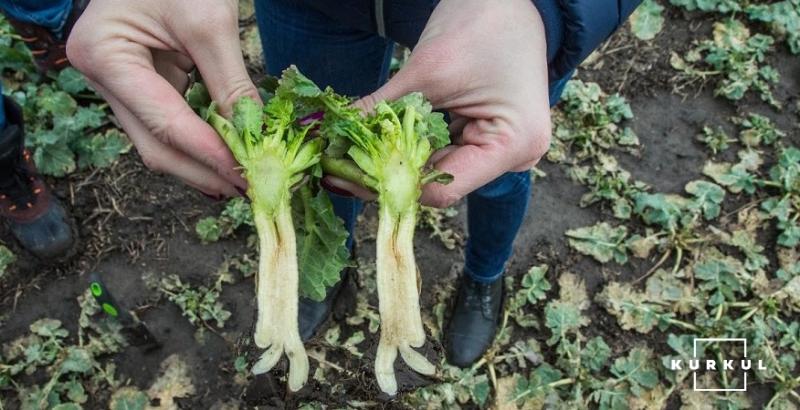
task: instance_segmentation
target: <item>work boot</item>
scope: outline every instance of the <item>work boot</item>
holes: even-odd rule
[[[23,248],[42,259],[54,259],[65,255],[71,250],[74,243],[74,235],[66,213],[60,203],[51,193],[47,185],[38,176],[30,154],[23,148],[24,140],[24,130],[20,108],[9,98],[3,97],[7,123],[4,129],[0,131],[0,215],[6,222],[11,231]]]
[[[464,275],[460,283],[452,313],[445,335],[445,351],[450,364],[460,367],[468,367],[479,359],[491,345],[495,336],[503,303],[503,281],[499,279],[492,283],[486,284],[475,281],[467,275]]]
[[[22,40],[30,50],[38,70],[42,73],[52,70],[57,71],[70,65],[66,55],[66,41],[73,26],[88,5],[90,0],[73,0],[72,9],[63,26],[58,32],[54,32],[47,28],[31,23],[16,20],[8,18],[9,22],[20,36]]]
[[[301,338],[304,343],[315,336],[331,313],[335,303],[345,283],[349,278],[355,268],[347,267],[341,272],[341,279],[332,287],[328,291],[325,298],[319,302],[313,300],[305,297],[300,297],[299,301],[298,318],[298,325]],[[352,246],[351,255],[355,255],[355,245]]]

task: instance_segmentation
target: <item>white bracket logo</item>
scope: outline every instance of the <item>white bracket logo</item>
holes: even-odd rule
[[[699,360],[697,357],[697,347],[698,341],[703,342],[741,342],[743,345],[743,359],[747,359],[747,340],[744,338],[695,338],[693,344],[693,356],[695,360]],[[718,389],[712,388],[697,388],[697,371],[693,371],[693,391],[720,392],[726,392],[747,391],[747,370],[744,371],[743,387],[739,389],[723,388]],[[721,368],[720,371],[724,371]]]

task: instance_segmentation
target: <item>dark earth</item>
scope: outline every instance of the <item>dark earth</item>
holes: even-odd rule
[[[247,233],[212,244],[202,245],[193,228],[202,216],[218,215],[225,203],[212,201],[171,179],[148,171],[134,152],[108,168],[78,173],[62,179],[51,179],[56,193],[73,213],[82,239],[76,253],[68,262],[46,265],[37,262],[17,246],[6,229],[0,237],[18,256],[18,261],[0,286],[0,345],[26,333],[30,323],[44,316],[61,320],[74,338],[79,310],[76,298],[86,290],[88,272],[100,271],[122,304],[135,310],[164,346],[148,354],[132,346],[110,359],[118,365],[118,376],[145,390],[158,375],[160,362],[177,352],[188,362],[197,393],[178,402],[180,408],[207,408],[231,401],[244,408],[291,408],[302,401],[315,400],[335,406],[356,399],[386,408],[402,408],[399,403],[381,395],[372,375],[371,365],[378,339],[366,332],[367,340],[359,345],[365,356],[358,360],[340,351],[329,352],[328,358],[346,369],[335,377],[346,393],[332,397],[313,380],[296,395],[286,392],[279,370],[241,384],[234,382],[234,357],[248,351],[248,339],[255,314],[253,280],[237,277],[238,282],[224,287],[221,300],[232,316],[218,333],[208,332],[203,345],[194,340],[196,328],[183,317],[177,306],[165,299],[157,300],[141,278],[147,272],[158,276],[175,273],[190,284],[209,284],[225,258],[243,253]],[[751,94],[735,104],[713,95],[713,84],[676,91],[675,71],[669,65],[669,50],[683,54],[695,39],[707,37],[712,20],[684,17],[680,11],[669,9],[671,21],[652,43],[634,39],[626,29],[616,33],[579,72],[578,79],[598,82],[606,92],[618,91],[630,101],[635,117],[630,123],[644,146],[639,157],[619,152],[621,165],[660,192],[681,192],[686,182],[699,178],[708,154],[694,138],[704,124],[730,126],[728,118],[738,113],[755,112],[768,116],[788,134],[789,144],[800,145],[796,107],[800,93],[800,59],[789,55],[782,46],[768,60],[781,73],[781,84],[773,88],[777,99],[785,104],[783,111],[776,111]],[[591,297],[605,282],[616,275],[627,280],[639,277],[654,264],[654,260],[636,260],[624,267],[611,264],[602,265],[567,248],[564,231],[595,223],[600,215],[612,212],[596,205],[583,209],[577,205],[586,188],[572,182],[561,167],[544,161],[538,165],[547,177],[536,179],[530,208],[506,274],[521,275],[533,264],[545,262],[558,268],[547,271],[554,283],[557,271],[570,270],[585,279]],[[436,300],[429,288],[451,286],[462,260],[461,252],[447,250],[438,239],[429,238],[430,230],[420,229],[416,239],[416,252],[422,275],[422,309],[429,312]],[[639,343],[663,339],[657,331],[645,336],[622,330],[611,316],[597,305],[590,308],[591,323],[584,333],[589,337],[603,334],[616,355]],[[331,323],[339,320],[345,337],[357,329],[343,322],[361,280],[349,280]],[[360,226],[358,258],[373,261],[374,244],[367,234],[375,216],[375,207],[369,207]],[[398,377],[402,391],[432,382],[398,365]],[[447,223],[464,237],[465,203],[457,205],[459,214]],[[105,408],[110,391],[91,398],[85,408]],[[750,392],[754,405],[768,399],[769,389],[763,386]],[[423,349],[430,358],[442,355],[442,347],[431,342]],[[14,397],[6,392],[0,398],[12,409],[19,405]],[[723,214],[735,211],[736,201],[727,201]],[[530,335],[542,342],[550,336],[544,332]],[[306,348],[325,343],[318,338]],[[656,349],[667,347],[662,343],[650,343]],[[669,407],[680,405],[674,395]],[[318,363],[312,359],[312,375]]]

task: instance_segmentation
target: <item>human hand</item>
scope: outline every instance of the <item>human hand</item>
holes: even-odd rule
[[[89,82],[107,101],[131,139],[148,168],[176,176],[211,197],[236,196],[247,186],[237,169],[238,165],[217,133],[191,110],[182,95],[188,84],[188,74],[196,64],[214,101],[219,102],[223,113],[229,113],[233,102],[243,94],[259,99],[258,94],[247,73],[240,49],[238,33],[238,6],[236,0],[145,0],[129,1],[93,0],[74,27],[67,44],[67,54],[72,65],[85,74]]]
[[[545,32],[539,13],[530,0],[442,0],[432,14],[417,44],[403,68],[380,89],[355,104],[369,111],[379,100],[392,100],[414,91],[420,91],[430,100],[435,108],[449,111],[452,120],[450,128],[454,144],[433,154],[430,161],[434,168],[454,175],[454,181],[447,185],[432,183],[424,186],[421,203],[444,208],[508,171],[526,171],[533,167],[549,148],[550,128]],[[374,198],[373,193],[352,183],[328,176],[324,179],[327,184],[367,199]]]

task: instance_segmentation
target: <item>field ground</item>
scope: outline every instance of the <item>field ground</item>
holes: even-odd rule
[[[253,357],[248,340],[254,318],[253,279],[228,266],[231,259],[253,251],[247,244],[251,231],[245,227],[214,243],[203,244],[194,229],[202,217],[215,216],[225,207],[143,167],[135,151],[106,167],[83,169],[50,181],[76,219],[81,238],[79,250],[68,262],[48,266],[31,261],[5,230],[0,238],[18,256],[0,283],[0,345],[28,334],[31,323],[43,318],[57,319],[68,332],[65,345],[81,344],[78,297],[86,292],[88,272],[101,272],[120,301],[133,309],[164,345],[152,353],[130,346],[97,357],[98,363],[117,365],[112,382],[84,381],[89,396],[82,408],[106,408],[114,392],[128,385],[146,391],[167,372],[167,391],[174,393],[176,408],[277,408],[301,406],[410,408],[478,407],[478,402],[506,409],[516,407],[502,398],[519,387],[514,374],[524,379],[544,361],[563,370],[561,344],[548,343],[553,327],[545,321],[548,302],[559,298],[558,277],[569,271],[585,282],[589,305],[581,309],[585,321],[569,340],[603,337],[613,359],[626,355],[638,346],[654,351],[648,365],[659,369],[662,386],[669,386],[659,358],[670,353],[666,335],[681,332],[674,327],[643,332],[622,325],[596,297],[611,281],[631,283],[654,267],[663,253],[655,251],[646,258],[632,258],[624,264],[599,262],[569,246],[564,232],[602,222],[626,226],[631,234],[651,225],[638,218],[616,220],[608,201],[582,207],[578,204],[589,189],[572,177],[567,162],[542,161],[537,168],[546,175],[535,178],[532,203],[506,275],[517,282],[533,266],[547,264],[545,278],[552,284],[541,298],[521,308],[539,322],[537,327],[519,327],[511,314],[506,331],[481,367],[455,377],[449,370],[430,380],[398,366],[402,394],[394,399],[380,395],[371,370],[378,339],[367,324],[377,311],[371,267],[374,255],[375,208],[369,206],[358,226],[360,276],[346,286],[348,303],[364,295],[370,308],[356,311],[355,304],[341,303],[320,336],[306,346],[312,354],[312,382],[297,394],[287,394],[280,369],[262,377],[248,377],[246,361]],[[735,162],[741,145],[731,117],[759,112],[785,132],[781,145],[799,147],[800,60],[778,41],[765,59],[781,76],[771,90],[784,107],[777,111],[751,91],[735,102],[714,94],[716,77],[679,87],[687,81],[670,64],[670,51],[684,56],[696,41],[711,37],[712,24],[723,19],[719,13],[690,13],[668,5],[664,29],[650,42],[635,38],[627,28],[619,31],[579,71],[578,80],[597,83],[608,95],[618,91],[629,103],[634,117],[621,123],[632,128],[641,143],[632,153],[617,145],[606,149],[634,179],[648,184],[653,192],[682,194],[688,181],[707,180],[702,171],[707,160]],[[457,245],[451,251],[429,225],[420,229],[414,243],[422,276],[422,309],[431,336],[423,351],[430,357],[442,361],[442,348],[436,340],[437,313],[442,311],[461,263],[466,207],[461,202],[434,227]],[[716,396],[680,394],[692,387],[685,380],[663,398],[645,392],[638,403],[628,390],[625,403],[632,408],[653,408],[721,408],[764,407],[773,397],[775,381],[753,381],[747,394],[726,401]],[[173,273],[189,285],[213,287],[220,271],[230,271],[230,281],[220,282],[218,302],[231,313],[220,329],[211,318],[192,324],[166,294],[162,279]],[[14,377],[14,385],[0,386],[0,408],[19,408],[20,398],[34,386],[45,386],[52,374],[44,365],[36,371]],[[797,246],[778,246],[776,223],[765,220],[756,233],[767,261],[762,269],[771,280],[781,264],[778,249],[797,251]],[[752,196],[727,192],[718,221],[701,222],[699,229],[732,224],[740,210],[751,208]],[[715,156],[696,137],[705,126],[720,127],[735,140]],[[569,386],[558,400],[544,394],[526,405],[524,397],[517,404],[532,407],[569,400]],[[494,359],[508,354],[518,342],[531,347],[519,361]],[[765,171],[776,162],[778,148],[764,146]],[[799,321],[798,310],[780,304],[784,322]],[[598,380],[619,376],[609,368],[599,369]],[[161,365],[175,354],[186,367]],[[785,393],[785,408],[798,408],[800,402]],[[586,403],[592,407],[603,404],[585,392]],[[791,345],[781,347],[783,354],[800,355]],[[785,371],[793,378],[800,376],[797,366]],[[679,311],[676,317],[688,321],[694,316]],[[743,291],[738,300],[747,300],[755,292]],[[741,313],[732,309],[725,314],[737,318]],[[672,269],[672,257],[662,267]],[[632,384],[612,389],[634,389]]]

